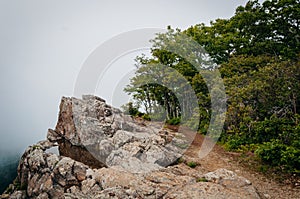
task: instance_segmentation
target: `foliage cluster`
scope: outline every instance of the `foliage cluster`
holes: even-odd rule
[[[160,115],[172,123],[179,121],[205,134],[208,128],[212,113],[211,104],[211,94],[209,78],[215,71],[219,71],[223,79],[226,92],[227,105],[226,120],[220,140],[229,150],[249,150],[253,152],[265,162],[289,172],[299,173],[300,157],[300,72],[300,37],[299,33],[300,15],[300,0],[267,0],[260,4],[257,0],[250,0],[245,5],[237,8],[234,16],[229,19],[217,19],[208,26],[201,24],[195,25],[183,31],[169,27],[167,33],[159,33],[152,41],[151,57],[141,56],[136,59],[137,73],[125,90],[127,93],[131,94],[136,103],[144,109],[148,115]],[[183,40],[187,37],[191,38],[204,48],[216,65],[204,58],[205,52],[197,51],[195,47],[185,46]],[[196,109],[190,102],[181,99],[192,99],[193,93],[189,90],[190,85],[198,101]],[[133,109],[133,115],[139,109]],[[206,75],[206,80],[202,77]]]

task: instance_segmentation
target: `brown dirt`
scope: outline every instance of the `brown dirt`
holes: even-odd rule
[[[198,159],[198,152],[200,148],[204,138],[204,136],[191,131],[185,127],[182,131],[189,139],[192,139],[194,135],[195,137],[192,143],[185,153],[184,157],[196,159],[201,165],[194,168],[200,172],[208,172],[213,171],[220,168],[224,168],[235,172],[239,175],[244,177],[251,181],[256,188],[262,198],[272,198],[293,199],[300,198],[300,186],[293,186],[293,184],[284,182],[281,183],[274,179],[274,176],[265,174],[257,170],[255,164],[254,166],[251,156],[255,156],[250,153],[242,155],[239,153],[230,152],[226,151],[223,147],[219,145],[215,145],[213,149],[207,156],[202,159]],[[245,161],[248,157],[249,161]]]

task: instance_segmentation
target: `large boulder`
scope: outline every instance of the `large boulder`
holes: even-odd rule
[[[94,168],[117,166],[121,167],[126,170],[132,172],[146,172],[170,165],[180,157],[185,149],[177,146],[176,143],[188,141],[177,139],[175,135],[170,132],[164,132],[164,135],[169,133],[170,137],[163,136],[162,129],[154,125],[145,126],[138,123],[128,115],[123,114],[120,110],[107,105],[103,99],[91,95],[87,95],[80,99],[63,97],[61,101],[58,121],[55,130],[49,130],[48,135],[48,139],[59,143],[59,150],[61,155],[67,156],[84,163]]]

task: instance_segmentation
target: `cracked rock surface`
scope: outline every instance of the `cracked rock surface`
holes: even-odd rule
[[[87,95],[80,99],[63,97],[61,101],[58,122],[55,130],[49,130],[48,138],[58,141],[61,155],[68,156],[76,160],[84,163],[94,168],[118,166],[127,171],[138,173],[148,172],[152,170],[157,169],[170,165],[180,157],[183,152],[184,148],[180,147],[177,143],[186,141],[177,139],[175,134],[167,131],[163,132],[162,128],[155,126],[145,126],[137,124],[130,116],[124,115],[121,111],[106,104],[104,100],[98,97]],[[159,135],[164,133],[172,138],[170,139]]]

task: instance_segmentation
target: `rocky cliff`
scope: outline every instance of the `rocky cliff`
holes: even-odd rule
[[[125,115],[119,110],[108,105],[99,97],[87,95],[80,99],[62,97],[58,120],[55,130],[49,129],[47,135],[47,139],[27,148],[21,159],[18,168],[18,177],[8,188],[1,198],[119,198],[260,198],[250,181],[228,170],[222,168],[208,173],[202,173],[192,168],[199,164],[193,161],[194,165],[184,163],[183,159],[190,159],[194,157],[185,157],[184,152],[192,140],[182,133],[163,128],[159,123],[148,123],[135,120],[129,116]],[[59,155],[51,152],[58,147]]]

